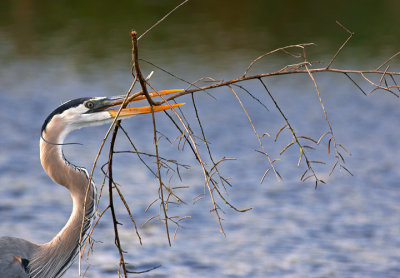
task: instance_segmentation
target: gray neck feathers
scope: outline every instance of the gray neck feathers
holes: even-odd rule
[[[30,261],[28,267],[32,278],[45,277],[51,278],[56,277],[61,277],[74,261],[79,251],[79,241],[84,242],[88,235],[94,216],[96,209],[96,191],[93,183],[88,185],[89,181],[86,169],[78,167],[68,162],[62,155],[62,146],[49,144],[41,139],[40,148],[40,154],[42,166],[50,177],[57,183],[66,187],[70,192],[73,202],[73,209],[70,217],[68,221],[61,231],[49,242],[39,246]],[[47,128],[43,135],[47,141],[59,143],[64,140],[60,136],[60,132]],[[82,221],[84,217],[83,226],[82,228]]]

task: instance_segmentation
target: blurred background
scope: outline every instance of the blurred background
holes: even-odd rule
[[[264,158],[255,151],[259,146],[245,115],[228,88],[211,91],[215,98],[200,92],[196,96],[199,112],[216,159],[224,156],[238,158],[222,166],[225,177],[232,177],[233,188],[228,188],[229,200],[239,208],[254,208],[245,214],[235,212],[221,202],[226,238],[221,235],[208,198],[194,203],[194,198],[204,191],[203,179],[192,155],[163,140],[161,146],[162,155],[193,165],[183,175],[183,184],[190,188],[181,192],[188,205],[171,208],[171,214],[190,215],[178,232],[172,247],[168,246],[163,225],[154,221],[140,229],[144,246],[139,244],[122,204],[117,203],[122,226],[121,233],[127,260],[137,272],[161,264],[161,268],[143,275],[151,277],[400,277],[400,243],[400,169],[398,163],[400,152],[399,99],[382,91],[365,96],[345,77],[328,73],[315,75],[337,140],[351,151],[346,164],[355,177],[339,171],[328,177],[333,159],[327,155],[326,141],[312,154],[313,160],[324,159],[328,166],[318,168],[320,176],[328,182],[314,190],[314,184],[299,181],[303,169],[297,169],[298,151],[295,147],[280,157],[279,152],[291,139],[290,134],[282,134],[277,143],[265,136],[262,140],[272,158],[283,158],[277,165],[284,179],[281,183],[271,175],[260,185],[260,179],[268,166]],[[41,125],[48,114],[62,102],[84,96],[109,96],[123,94],[130,87],[131,47],[129,32],[135,30],[141,34],[181,1],[67,1],[1,0],[0,5],[0,221],[0,235],[14,235],[40,243],[47,242],[63,227],[69,216],[72,204],[64,189],[53,184],[41,168],[38,145]],[[139,41],[140,56],[190,82],[205,76],[227,80],[240,76],[254,58],[266,52],[286,45],[312,42],[318,45],[307,49],[310,61],[327,63],[348,35],[334,21],[338,21],[356,33],[334,63],[335,67],[355,69],[374,69],[400,49],[400,1],[285,1],[191,0]],[[265,79],[281,107],[299,134],[318,137],[328,130],[312,82],[305,75]],[[119,155],[115,165],[116,176],[139,225],[158,212],[157,206],[145,213],[146,206],[157,197],[158,183],[133,155]],[[110,216],[106,216],[95,231],[94,254],[89,257],[87,277],[116,277],[119,257],[113,243],[113,231]],[[267,111],[243,91],[238,91],[250,114],[259,133],[275,134],[284,123],[263,89],[255,81],[242,83],[267,105]],[[97,127],[73,133],[67,140],[81,143],[85,146],[67,146],[64,151],[71,162],[90,168],[107,127]],[[141,116],[123,123],[140,149],[153,153],[151,117]],[[185,88],[186,84],[142,62],[143,74],[155,71],[151,81],[158,89]],[[258,62],[252,73],[273,71],[297,61],[280,54]],[[174,138],[178,135],[168,119],[161,112],[157,117],[157,123],[163,133]],[[196,130],[196,123],[190,97],[184,97],[179,100],[188,103],[183,109]],[[119,150],[130,149],[122,135],[118,142]],[[64,277],[78,277],[76,263]],[[102,175],[99,169],[95,173],[97,185],[101,184]],[[393,61],[390,70],[398,70],[398,58]],[[175,175],[171,182],[181,184]],[[108,205],[105,197],[99,207]]]

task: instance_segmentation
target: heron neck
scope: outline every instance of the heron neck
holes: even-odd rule
[[[40,141],[40,155],[42,166],[49,176],[57,183],[66,187],[70,192],[73,202],[73,209],[68,221],[61,231],[49,242],[39,246],[38,250],[30,263],[31,277],[60,277],[68,268],[72,264],[78,253],[79,242],[84,239],[90,227],[95,209],[95,190],[93,184],[89,184],[86,170],[75,166],[68,162],[62,155],[62,146],[50,144],[42,140]],[[62,144],[63,139],[48,132],[44,134],[46,141]]]

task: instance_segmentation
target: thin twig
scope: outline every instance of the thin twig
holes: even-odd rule
[[[326,69],[328,69],[334,61],[338,55],[346,45],[350,39],[351,39],[354,34],[354,33],[350,31],[339,22],[337,21],[335,22],[341,27],[348,33],[350,34],[348,38],[345,41],[340,47],[330,61],[326,67]]]
[[[127,273],[126,264],[124,258],[124,252],[122,248],[119,236],[118,227],[119,222],[117,220],[114,206],[113,193],[113,173],[112,169],[113,155],[113,150],[115,142],[118,129],[118,124],[117,124],[114,129],[111,140],[108,164],[109,186],[109,205],[111,212],[113,222],[115,241],[115,245],[116,245],[119,252],[120,258],[120,267],[122,266],[124,276],[127,278]],[[119,276],[120,274],[120,269],[119,271]]]
[[[294,140],[297,144],[299,147],[300,151],[300,155],[299,159],[298,164],[299,165],[302,158],[304,156],[308,169],[311,171],[317,183],[319,180],[316,173],[312,167],[310,162],[304,150],[304,146],[300,143],[299,138],[295,132],[293,128],[285,114],[284,114],[282,110],[273,96],[263,80],[260,78],[259,80],[261,83],[276,107],[283,118],[286,124],[284,127],[287,126],[292,134]]]
[[[154,28],[159,24],[162,22],[170,15],[179,8],[188,2],[190,0],[185,0],[173,9],[170,11],[163,17],[154,24],[143,33],[139,36],[138,40],[139,40]]]
[[[154,103],[147,91],[146,81],[143,77],[139,67],[138,58],[137,34],[135,31],[131,32],[133,49],[134,65],[135,71],[140,83],[142,90],[146,97],[150,105],[151,109],[152,118],[154,135],[154,142],[156,154],[157,164],[157,174],[159,182],[159,186],[161,203],[163,210],[165,218],[165,224],[168,242],[171,247],[171,241],[169,232],[168,219],[167,210],[166,205],[164,201],[163,184],[161,176],[161,167],[158,148],[157,131],[155,118],[153,106],[154,106]]]
[[[182,91],[175,94],[172,94],[161,101],[154,103],[158,105],[177,98],[182,96],[196,92],[214,89],[217,88],[234,84],[249,80],[259,79],[262,78],[276,76],[281,76],[293,74],[299,74],[320,73],[326,72],[346,74],[359,74],[357,75],[366,74],[377,74],[379,75],[385,73],[383,70],[375,71],[377,70],[355,70],[343,69],[329,68],[323,67],[321,68],[316,68],[300,69],[285,71],[278,71],[266,73],[259,74],[232,79],[227,81],[223,81],[209,85]],[[400,76],[400,72],[395,72],[391,71],[386,73],[387,75]]]
[[[125,96],[125,98],[123,104],[119,109],[116,116],[111,124],[104,137],[98,151],[94,161],[93,164],[89,177],[88,185],[86,189],[83,211],[86,211],[86,205],[89,192],[90,186],[92,182],[95,168],[106,141],[109,135],[113,129],[123,108],[126,106],[128,97],[132,91],[134,86],[136,83],[137,78],[136,75],[132,83]],[[81,234],[79,242],[79,245],[82,246],[82,238],[84,222],[84,218],[83,217],[81,224],[81,230],[80,234]],[[80,262],[82,258],[85,251],[85,249],[81,250],[81,248],[79,248],[79,262]]]
[[[138,55],[137,36],[137,32],[132,30],[131,34],[133,49],[132,47],[133,65],[134,68],[142,89],[142,91],[146,98],[148,102],[151,106],[155,105],[154,101],[152,99],[149,94],[147,90],[146,81],[143,77],[142,73],[141,73],[138,61]]]
[[[242,77],[244,77],[246,76],[248,72],[255,63],[266,56],[267,56],[280,51],[285,51],[286,49],[295,48],[302,48],[302,49],[307,46],[312,46],[316,44],[312,43],[301,43],[303,44],[291,45],[287,46],[276,49],[268,52],[258,57],[251,62],[243,74]],[[286,52],[285,52],[286,54],[288,53]]]
[[[255,134],[257,138],[261,148],[262,148],[263,152],[267,158],[271,168],[272,168],[275,174],[277,179],[280,180],[281,178],[280,174],[278,172],[275,168],[270,157],[266,151],[266,150],[256,129],[252,121],[250,116],[244,106],[244,105],[239,97],[235,91],[231,86],[228,86],[240,104],[246,115]]]
[[[388,63],[400,54],[400,51],[396,53],[386,60],[386,61],[376,68],[376,71],[379,71],[382,67]]]

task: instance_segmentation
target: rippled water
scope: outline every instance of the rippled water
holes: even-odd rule
[[[299,182],[302,171],[297,169],[297,154],[295,149],[285,154],[277,166],[285,180],[279,182],[271,175],[261,185],[260,180],[267,166],[263,157],[253,150],[260,148],[242,109],[230,91],[224,89],[214,92],[216,100],[202,93],[196,96],[201,119],[216,157],[234,157],[238,160],[227,162],[222,168],[226,177],[232,177],[233,188],[228,188],[229,200],[239,208],[254,208],[246,213],[238,213],[222,205],[226,239],[220,232],[208,198],[193,203],[194,198],[204,191],[202,176],[189,152],[178,151],[176,144],[172,146],[164,140],[161,144],[162,154],[169,158],[180,159],[194,166],[183,172],[184,182],[190,188],[180,191],[187,204],[170,210],[182,216],[190,215],[178,232],[172,247],[168,246],[163,225],[154,221],[140,229],[144,246],[140,246],[121,203],[117,203],[119,216],[124,225],[120,227],[122,241],[127,251],[126,258],[139,272],[160,264],[160,268],[141,276],[149,277],[400,277],[400,243],[400,169],[398,162],[400,155],[400,119],[399,99],[382,92],[366,97],[341,76],[317,75],[326,108],[338,141],[349,149],[353,155],[346,158],[348,168],[354,173],[354,177],[339,171],[329,178],[329,167],[319,167],[319,174],[328,182],[315,190],[313,184]],[[2,65],[0,69],[0,147],[0,235],[15,235],[37,242],[46,242],[60,230],[68,218],[71,208],[71,202],[66,191],[59,186],[54,185],[41,168],[39,157],[39,133],[43,120],[61,102],[75,97],[112,95],[121,94],[130,86],[129,68],[118,65],[125,53],[129,57],[129,46],[118,48],[122,53],[98,59],[91,58],[79,60],[86,55],[70,49],[70,55],[24,55],[15,50],[15,41],[3,34],[1,46]],[[311,82],[305,75],[266,80],[272,92],[297,131],[302,134],[318,137],[327,129],[319,103]],[[234,61],[226,61],[230,56],[211,61],[209,57],[202,63],[203,51],[192,54],[178,49],[167,53],[180,59],[170,60],[153,49],[145,53],[149,56],[154,55],[162,65],[189,80],[194,80],[208,73],[227,79],[242,72],[252,55],[244,49],[231,48],[230,53],[236,55]],[[115,164],[116,176],[139,224],[143,223],[158,211],[157,206],[145,214],[146,206],[157,197],[158,184],[133,155],[118,155]],[[115,277],[119,258],[113,242],[113,230],[110,218],[107,214],[95,231],[96,242],[87,277]],[[247,82],[245,86],[268,105],[269,112],[242,91],[238,91],[248,110],[259,133],[268,132],[273,134],[284,124],[273,104],[257,82]],[[90,167],[107,127],[86,128],[70,135],[68,142],[81,142],[85,146],[70,146],[65,149],[66,156],[76,164]],[[132,134],[136,144],[143,150],[153,152],[151,119],[147,116],[139,116],[124,123],[125,128]],[[273,157],[279,157],[279,150],[291,140],[289,135],[282,134],[276,144],[271,136],[262,138],[268,151]],[[156,70],[152,81],[160,88],[180,88],[185,85],[164,75]],[[172,138],[178,135],[166,117],[160,113],[157,118],[160,129]],[[190,98],[184,97],[184,110],[190,121],[195,118]],[[327,159],[326,141],[315,154],[314,159]],[[77,277],[77,263],[64,277]],[[118,149],[129,149],[128,144],[121,135]],[[102,177],[99,169],[96,173],[96,183],[101,184]],[[100,207],[105,207],[108,202],[104,198]],[[259,68],[272,66],[264,62]],[[281,62],[272,59],[272,65]],[[129,65],[129,59],[121,64]]]

